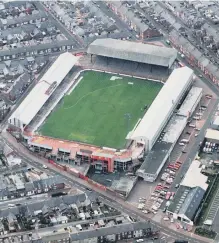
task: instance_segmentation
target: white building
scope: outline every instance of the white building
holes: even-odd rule
[[[145,144],[146,151],[151,149],[159,136],[164,127],[167,123],[180,100],[192,83],[193,79],[193,70],[187,67],[183,67],[174,70],[159,93],[135,130],[130,133],[129,139],[133,140],[139,143]]]
[[[208,129],[207,129],[205,137],[207,140],[208,141],[214,143],[219,143],[219,132],[218,130]]]

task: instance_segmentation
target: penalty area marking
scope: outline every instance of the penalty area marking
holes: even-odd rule
[[[113,76],[109,79],[112,81],[113,81],[120,79],[124,79],[122,77],[114,76]]]
[[[117,87],[125,84],[117,84],[117,85],[106,87],[95,90],[88,93],[80,98],[74,105],[64,108],[62,109],[66,110],[70,109],[77,105],[81,100],[93,93],[97,91],[104,90],[105,89]]]

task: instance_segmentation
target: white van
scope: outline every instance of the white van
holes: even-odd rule
[[[145,240],[143,239],[139,239],[135,241],[137,242],[140,243],[138,242],[143,242]]]
[[[165,221],[169,221],[169,218],[168,217],[164,217],[163,220]]]
[[[8,204],[8,208],[16,207],[15,206],[15,204]]]

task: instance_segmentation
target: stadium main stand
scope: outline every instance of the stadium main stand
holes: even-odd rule
[[[141,63],[160,66],[170,68],[174,62],[177,56],[177,52],[176,49],[159,46],[128,41],[113,39],[108,38],[106,39],[98,39],[91,43],[88,48],[87,53],[92,55],[96,55],[125,60]]]

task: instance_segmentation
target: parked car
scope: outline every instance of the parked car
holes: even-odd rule
[[[170,187],[166,185],[165,184],[164,188],[169,189]]]
[[[185,144],[181,142],[179,144],[180,146],[184,146]]]
[[[169,199],[171,196],[171,192],[167,192],[165,199],[168,200],[169,200]]]
[[[207,94],[204,96],[208,99],[211,99],[212,97],[212,95],[208,94]]]

